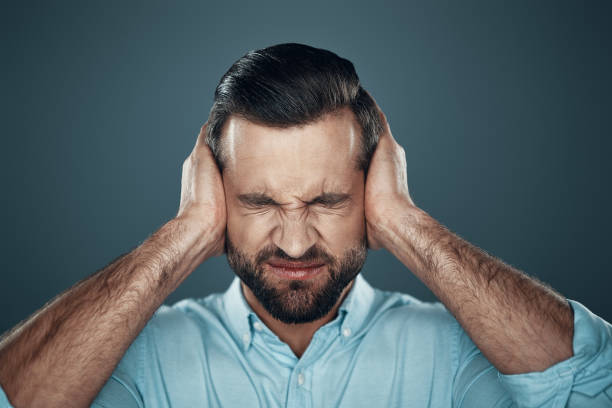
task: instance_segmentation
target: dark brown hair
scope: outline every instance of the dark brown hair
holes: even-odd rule
[[[224,168],[224,160],[220,140],[223,127],[230,115],[237,115],[255,123],[281,128],[312,123],[325,114],[334,112],[344,107],[350,107],[362,129],[362,149],[357,161],[357,168],[366,174],[382,128],[382,123],[373,100],[361,86],[358,76],[352,63],[330,51],[296,43],[284,43],[249,52],[234,63],[222,77],[215,91],[214,102],[209,115],[206,140],[222,173]]]

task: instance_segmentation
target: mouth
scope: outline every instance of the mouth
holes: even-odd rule
[[[323,271],[325,267],[325,263],[312,263],[290,262],[279,262],[273,261],[267,263],[268,266],[273,273],[279,277],[284,279],[305,280],[313,278]]]

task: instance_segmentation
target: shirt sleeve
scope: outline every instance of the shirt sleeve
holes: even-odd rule
[[[458,343],[458,372],[455,382],[453,397],[457,407],[490,406],[510,406],[542,408],[575,408],[584,407],[595,408],[612,407],[612,325],[591,312],[579,302],[567,299],[574,313],[573,356],[555,364],[543,371],[519,374],[505,375],[496,370],[477,349],[464,331],[460,336]],[[498,405],[482,405],[481,398],[493,398]]]
[[[14,408],[10,403],[2,387],[0,385],[0,408]]]

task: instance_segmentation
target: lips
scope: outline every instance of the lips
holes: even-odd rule
[[[277,268],[296,269],[305,269],[317,267],[325,264],[321,263],[314,263],[292,262],[269,262],[270,265]]]
[[[281,262],[273,261],[268,263],[268,265],[272,271],[274,273],[278,276],[285,279],[295,279],[302,280],[309,279],[315,276],[323,270],[326,264],[322,263],[315,263],[293,262]]]

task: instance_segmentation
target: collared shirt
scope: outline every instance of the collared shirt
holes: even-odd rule
[[[239,279],[235,278],[226,292],[197,299],[185,299],[171,306],[161,306],[132,344],[93,403],[93,407],[428,407],[612,407],[612,326],[578,302],[567,299],[574,312],[573,356],[540,372],[510,375],[503,375],[484,357],[455,319],[440,302],[423,302],[409,295],[374,288],[359,274],[353,286],[342,303],[336,318],[319,328],[301,358],[297,358],[287,344],[282,341],[257,317],[244,298]],[[10,406],[0,388],[0,407]]]

